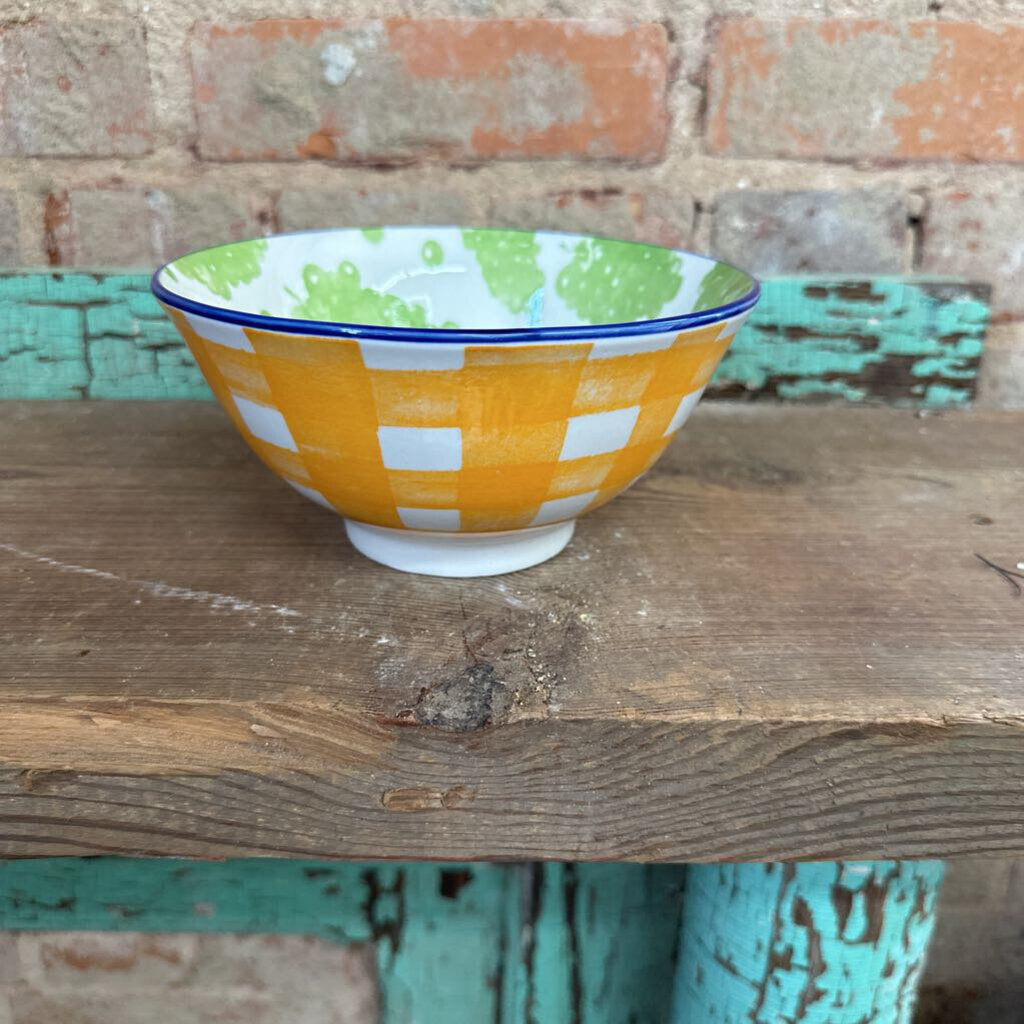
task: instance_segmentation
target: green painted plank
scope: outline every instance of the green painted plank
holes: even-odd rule
[[[577,864],[574,920],[577,934],[582,1024],[606,1024],[611,1021],[660,1022],[669,1020],[672,992],[668,979],[673,975],[680,924],[686,868],[680,865],[628,866],[610,863]]]
[[[773,279],[764,283],[763,299],[729,350],[708,392],[709,396],[801,400],[840,399],[938,407],[963,404],[973,398],[987,324],[988,286],[943,279],[817,277]],[[182,341],[149,292],[147,274],[31,273],[0,273],[0,398],[210,398],[209,390]]]
[[[723,359],[708,393],[727,397],[775,397],[793,400],[830,398],[935,407],[963,404],[973,399],[987,325],[989,287],[944,279],[787,278],[766,282],[761,301]]]
[[[819,1024],[856,1024],[864,1019],[909,1024],[914,988],[930,933],[942,864],[934,861],[721,866],[398,864],[265,860],[216,862],[69,858],[0,862],[0,929],[306,933],[334,941],[376,943],[384,1024],[437,1024],[461,1018],[514,1024],[604,1024],[609,1021],[690,1024],[763,1024],[785,1020]],[[670,1004],[685,869],[687,886],[674,1009]]]
[[[576,958],[578,939],[575,902],[575,895],[578,885],[575,866],[554,863],[545,866],[533,888],[536,901],[530,912],[532,923],[532,946],[526,966],[526,1024],[544,1024],[563,1021],[579,1024],[579,1013],[573,1009],[578,1004],[579,968]]]
[[[667,1020],[685,869],[681,866],[597,865],[392,864],[258,859],[221,862],[111,858],[47,858],[0,862],[0,929],[306,933],[339,942],[372,942],[376,945],[383,1024],[446,1024],[454,1020],[502,1021],[506,1024],[600,1024],[632,1021],[661,1024]]]
[[[661,1024],[669,1019],[685,870],[683,865],[555,864],[537,865],[528,888],[521,891],[522,942],[510,942],[506,959],[504,1021],[526,1024],[606,1024],[610,1022]]]
[[[180,336],[149,291],[148,274],[32,273],[0,274],[0,398],[210,398],[209,389]]]
[[[381,1024],[448,1024],[460,1020],[488,1022],[498,1019],[505,945],[503,930],[504,909],[511,880],[508,870],[491,864],[441,865],[415,863],[379,868],[376,873],[385,882],[391,901],[387,917],[377,917],[389,927],[378,944],[378,963],[382,996]]]
[[[941,861],[803,863],[787,865],[753,864],[692,867],[688,873],[673,1024],[863,1024],[867,1022],[910,1024],[916,984],[933,927],[936,898],[944,867]]]
[[[381,1024],[445,1024],[455,1020],[497,1020],[506,941],[502,931],[514,869],[489,864],[388,864],[261,859],[215,862],[113,858],[47,858],[0,862],[0,930],[80,930],[298,933],[335,941],[376,943],[382,1007]]]
[[[236,932],[307,933],[342,942],[371,940],[375,925],[365,911],[370,891],[366,875],[375,866],[357,863],[257,859],[244,861],[208,862],[106,858],[44,858],[0,862],[0,929]]]

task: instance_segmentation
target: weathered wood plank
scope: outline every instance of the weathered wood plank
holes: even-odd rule
[[[211,393],[178,333],[150,293],[147,273],[24,273],[0,273],[0,398],[209,398]]]
[[[963,412],[920,419],[907,411],[704,407],[653,474],[610,507],[586,518],[566,555],[515,577],[470,581],[426,580],[386,572],[351,553],[336,519],[297,498],[256,464],[215,407],[204,404],[15,403],[0,424],[0,644],[0,850],[7,855],[122,852],[185,855],[702,860],[912,856],[992,852],[1024,848],[1024,677],[1020,639],[1024,603],[974,552],[1010,568],[1020,559],[1021,417]]]
[[[937,407],[962,404],[973,398],[986,327],[989,286],[942,279],[781,278],[765,282],[763,299],[727,354],[708,396],[869,401]],[[0,274],[0,398],[210,398],[209,392],[185,345],[148,291],[148,274],[70,273]]]
[[[940,861],[847,863],[695,866],[688,875],[673,1019],[678,1024],[712,1020],[727,1024],[774,1024],[781,1020],[809,1024],[860,1024],[871,1021],[911,1024],[916,986],[933,926],[936,897],[944,868]]]
[[[846,278],[791,278],[766,282],[761,302],[728,351],[710,387],[709,394],[724,397],[865,401],[934,407],[965,404],[973,399],[987,321],[989,286],[949,280],[882,278],[861,280]]]

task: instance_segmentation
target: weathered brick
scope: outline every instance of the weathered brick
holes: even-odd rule
[[[161,261],[175,258],[197,248],[259,236],[270,229],[270,213],[259,198],[240,192],[217,188],[199,187],[147,191],[147,201],[153,210],[154,244],[157,259]]]
[[[90,989],[107,989],[111,986],[159,989],[181,981],[190,969],[195,956],[196,935],[155,935],[127,933],[54,932],[50,933],[21,933],[17,940],[18,959],[23,980],[43,991],[51,992],[66,989],[75,993]]]
[[[899,192],[862,190],[836,191],[776,192],[743,190],[718,195],[712,217],[711,250],[714,255],[760,274],[820,272],[899,274],[903,269],[908,227],[906,200]]]
[[[494,201],[488,214],[492,226],[529,229],[543,228],[593,234],[674,247],[688,245],[692,232],[695,207],[690,196],[670,195],[659,190],[629,191],[607,189],[564,191],[519,198],[503,198]]]
[[[985,25],[963,21],[807,20],[769,21],[745,18],[723,21],[713,46],[710,61],[707,142],[713,153],[743,156],[825,157],[832,159],[930,159],[1022,161],[1024,150],[1024,25]]]
[[[151,150],[151,106],[147,56],[142,27],[137,21],[119,18],[95,19],[76,18],[58,21],[33,21],[0,29],[0,154],[18,156],[137,156]]]
[[[269,20],[237,25],[199,24],[192,33],[191,45],[200,152],[204,157],[221,160],[323,158],[351,161],[406,161],[429,156],[462,162],[499,157],[574,157],[649,160],[661,155],[666,131],[667,35],[661,24],[551,19],[478,20],[394,18],[376,21]]]
[[[998,314],[1024,317],[1024,194],[972,195],[965,192],[947,192],[930,197],[923,224],[921,255],[922,269],[929,272],[956,274],[991,283],[993,287],[993,310]]]
[[[73,266],[137,268],[150,266],[156,258],[153,239],[152,211],[143,191],[123,189],[75,189],[63,197],[51,197],[47,207],[51,213],[48,228],[51,257],[56,251],[58,265]],[[61,201],[65,203],[63,217],[54,217],[53,212]]]
[[[21,264],[19,240],[19,222],[17,197],[15,192],[8,190],[0,190],[0,267],[10,268]]]
[[[256,198],[220,189],[155,189],[93,188],[50,194],[45,205],[44,230],[51,264],[63,266],[145,268],[207,245],[253,237],[264,232],[270,217]]]
[[[179,992],[157,995],[152,990],[146,991],[77,994],[70,992],[41,992],[23,987],[14,991],[10,997],[12,1024],[283,1024],[349,1024],[359,1018],[332,1014],[314,994],[294,1005],[266,994],[226,992],[209,993]],[[370,1019],[362,1019],[358,1024],[371,1024]]]
[[[189,981],[198,987],[239,989],[297,995],[309,990],[326,993],[344,991],[354,999],[366,997],[368,988],[372,994],[375,961],[372,948],[353,946],[340,950],[337,945],[305,936],[291,935],[203,935],[198,938],[196,962]]]
[[[393,224],[462,224],[471,219],[471,206],[465,194],[449,191],[370,191],[363,188],[329,191],[289,190],[282,193],[277,204],[278,227],[286,231],[343,226],[369,226]]]
[[[116,1021],[149,1024],[376,1024],[378,1018],[375,956],[372,946],[342,946],[302,936],[154,935],[79,932],[17,935],[22,972],[0,986],[0,1024],[6,1024],[1,1008],[9,1001],[12,1024],[111,1024]]]
[[[979,381],[978,404],[990,408],[1024,410],[1024,321],[990,324],[987,334]],[[1024,905],[1024,896],[1017,894],[1017,905]],[[1020,947],[1024,953],[1024,941]]]
[[[0,990],[4,986],[17,980],[20,974],[20,968],[18,962],[16,935],[10,932],[2,932],[0,936]],[[0,1010],[0,1024],[4,1024],[4,1018],[2,1010]],[[0,998],[0,1006],[4,1000]]]

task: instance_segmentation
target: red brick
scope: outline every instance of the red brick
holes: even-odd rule
[[[48,251],[52,265],[133,268],[147,267],[156,259],[153,243],[152,214],[143,191],[119,189],[77,189],[67,193],[57,193],[49,195],[45,209],[45,226]]]
[[[639,192],[609,189],[564,191],[518,198],[505,198],[494,201],[489,212],[489,220],[492,226],[527,229],[550,229],[592,234],[673,247],[689,245],[694,220],[694,204],[689,196],[667,194],[658,190]]]
[[[667,36],[661,24],[547,19],[490,20],[394,18],[378,21],[270,20],[236,25],[200,24],[194,29],[191,44],[200,154],[217,160],[322,158],[371,162],[402,162],[429,157],[465,162],[504,157],[535,158],[566,157],[651,160],[661,155],[666,131]]]
[[[921,269],[930,273],[953,274],[991,283],[993,287],[992,308],[998,315],[1024,319],[1024,194],[973,194],[962,192],[946,192],[930,197],[923,223],[921,254]]]
[[[70,990],[78,993],[94,989],[124,988],[128,983],[137,988],[145,987],[155,990],[181,981],[189,971],[194,959],[197,937],[192,935],[152,935],[133,933],[54,932],[50,933],[22,933],[16,942],[23,980],[43,991]]]
[[[951,159],[955,160],[1024,161],[1024,25],[981,25],[973,22],[935,21],[898,22],[842,19],[770,21],[743,18],[724,21],[719,30],[710,56],[707,143],[713,153],[730,155],[895,160]]]
[[[302,936],[245,935],[204,935],[67,932],[17,934],[19,956],[0,984],[0,1024],[109,1024],[125,1020],[136,1024],[376,1024],[378,1017],[375,950],[369,945],[342,946]],[[7,1003],[12,1011],[4,1018]]]
[[[877,189],[782,192],[750,190],[727,192],[717,196],[712,218],[711,254],[758,274],[829,273],[897,274],[903,272],[908,229],[907,202],[899,191]]]
[[[279,229],[285,231],[335,227],[399,224],[465,224],[472,220],[470,204],[466,196],[458,192],[417,190],[404,192],[358,189],[332,190],[288,190],[282,193],[277,204],[277,220]]]
[[[271,217],[257,199],[235,192],[204,187],[191,189],[84,188],[49,195],[45,205],[44,230],[50,264],[77,267],[145,268],[205,246],[252,237],[263,233]]]
[[[9,190],[0,190],[0,269],[20,265],[19,226],[18,206],[16,192]]]
[[[259,236],[268,232],[271,225],[270,207],[258,197],[222,187],[203,187],[147,190],[147,201],[152,209],[155,235],[154,244],[157,259],[162,261],[175,258],[197,248]]]
[[[0,29],[0,154],[12,156],[137,156],[152,150],[150,85],[145,41],[140,23],[128,19],[110,18],[28,22]]]

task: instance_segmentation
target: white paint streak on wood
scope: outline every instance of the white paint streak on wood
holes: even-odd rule
[[[0,543],[0,549],[14,556],[52,567],[62,572],[88,576],[108,581],[128,584],[156,597],[172,598],[209,604],[212,609],[245,612],[269,612],[285,617],[300,617],[301,613],[288,607],[275,604],[258,604],[232,595],[171,585],[163,582],[128,578],[102,570],[65,562],[6,543]]]

